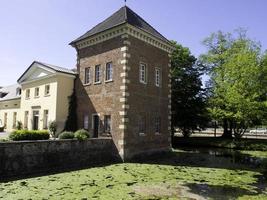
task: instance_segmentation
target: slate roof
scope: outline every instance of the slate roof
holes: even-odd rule
[[[105,20],[94,27],[83,35],[78,38],[70,43],[70,45],[71,45],[79,41],[96,34],[112,28],[118,26],[122,24],[127,23],[148,33],[166,42],[170,42],[167,39],[156,30],[137,14],[127,6],[125,6],[121,8],[116,12]]]
[[[17,88],[21,88],[22,87],[18,84],[13,84],[15,85],[11,85],[9,86],[3,87],[0,89],[0,93],[6,94],[5,96],[1,98],[1,95],[0,98],[0,102],[3,101],[14,99],[20,98],[21,96],[19,93],[17,96]]]
[[[33,62],[44,66],[56,71],[57,72],[66,73],[76,75],[76,71],[75,73],[74,71],[70,69],[64,68],[57,66],[41,62],[37,61],[35,61]]]

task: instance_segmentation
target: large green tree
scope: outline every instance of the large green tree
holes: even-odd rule
[[[200,61],[208,70],[210,77],[210,91],[209,110],[213,118],[223,123],[224,132],[222,137],[232,137],[232,132],[237,137],[241,137],[244,133],[247,127],[261,123],[266,115],[266,68],[265,57],[261,53],[261,46],[256,42],[248,38],[244,30],[238,30],[236,35],[229,33],[225,34],[220,31],[216,33],[210,34],[212,35],[203,41],[204,45],[208,48],[208,52],[200,56]]]
[[[207,121],[206,114],[206,110],[204,90],[202,87],[201,76],[202,74],[200,68],[196,64],[196,58],[191,54],[190,50],[175,42],[173,42],[175,49],[172,54],[171,59],[172,92],[172,126],[173,133],[175,127],[179,128],[185,136],[189,136],[194,130],[204,127],[204,125]]]

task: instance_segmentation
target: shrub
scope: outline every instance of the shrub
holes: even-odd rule
[[[11,132],[9,136],[9,139],[14,141],[31,140],[45,140],[49,139],[50,136],[48,131],[46,130],[16,130],[12,132]]]
[[[66,131],[59,134],[59,139],[73,139],[74,138],[74,134],[75,133]]]
[[[57,125],[56,121],[53,121],[49,123],[49,129],[51,133],[51,135],[55,138],[56,137]]]
[[[17,123],[17,127],[16,125],[17,130],[21,130],[23,125],[22,126],[22,122],[20,121],[18,121]]]
[[[74,134],[76,139],[77,138],[79,140],[84,140],[88,138],[90,138],[90,136],[89,132],[83,129],[79,129],[81,130],[77,130]]]

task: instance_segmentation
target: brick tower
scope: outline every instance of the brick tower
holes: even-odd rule
[[[77,51],[77,71],[79,75],[76,85],[78,124],[79,128],[83,128],[87,129],[93,133],[95,137],[99,137],[108,136],[112,137],[115,144],[122,159],[126,160],[138,155],[169,150],[170,146],[171,101],[170,68],[170,54],[173,49],[171,43],[131,9],[126,6],[124,6],[108,18],[93,28],[77,39],[70,43]]]

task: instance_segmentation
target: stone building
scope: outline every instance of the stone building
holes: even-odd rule
[[[119,151],[120,155],[124,160],[133,157],[138,154],[147,153],[158,151],[165,151],[170,149],[171,109],[170,61],[170,54],[173,48],[170,42],[131,9],[126,6],[120,9],[111,16],[93,28],[77,39],[70,43],[77,51],[77,72],[79,77],[76,81],[75,85],[77,100],[78,127],[87,129],[93,132],[95,137],[102,136],[111,136]]]

